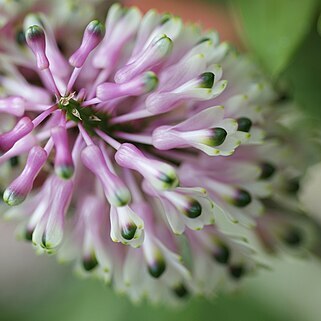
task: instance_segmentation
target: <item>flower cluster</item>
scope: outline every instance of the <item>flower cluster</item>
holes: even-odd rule
[[[137,8],[124,8],[115,3],[109,10],[105,25],[96,20],[89,23],[77,44],[71,54],[55,39],[55,33],[44,15],[30,14],[23,21],[24,36],[16,37],[15,31],[9,28],[0,36],[9,39],[0,45],[0,82],[2,97],[0,101],[0,165],[7,169],[6,179],[14,175],[14,179],[5,186],[3,193],[4,202],[13,207],[6,210],[5,218],[18,218],[24,222],[19,231],[22,238],[30,240],[39,253],[56,253],[61,261],[74,261],[78,271],[85,275],[95,275],[136,301],[146,296],[152,301],[173,301],[191,294],[210,295],[235,285],[241,277],[252,273],[263,265],[243,237],[231,232],[245,227],[269,229],[269,222],[257,224],[260,216],[280,200],[270,196],[273,188],[278,191],[278,165],[275,151],[279,148],[272,143],[262,145],[265,135],[265,120],[277,96],[267,81],[252,63],[226,43],[221,43],[215,31],[205,32],[195,25],[184,25],[180,18],[151,10],[143,16]],[[294,243],[286,224],[275,237]]]

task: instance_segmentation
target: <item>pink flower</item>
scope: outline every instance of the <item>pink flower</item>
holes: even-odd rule
[[[253,226],[266,207],[262,199],[270,197],[271,185],[268,179],[274,174],[274,166],[263,159],[258,146],[263,140],[262,113],[276,97],[268,82],[245,57],[238,55],[227,43],[220,43],[215,32],[204,32],[194,25],[184,25],[180,19],[169,14],[161,15],[152,10],[144,16],[135,8],[125,9],[116,4],[109,11],[105,25],[96,20],[89,23],[82,38],[74,38],[78,45],[71,54],[59,49],[54,33],[45,17],[30,14],[24,22],[26,42],[22,44],[9,37],[10,46],[3,46],[1,59],[3,72],[0,83],[6,95],[0,101],[0,113],[15,120],[16,124],[0,134],[0,164],[5,164],[11,159],[21,160],[28,154],[24,169],[3,192],[6,204],[18,206],[6,211],[6,217],[18,217],[24,221],[23,237],[32,241],[39,252],[57,252],[60,260],[75,261],[78,269],[86,275],[92,273],[111,283],[117,291],[125,291],[135,301],[148,294],[152,301],[173,301],[190,293],[212,294],[226,284],[235,282],[261,265],[243,240],[227,233],[229,228],[235,229],[237,225]],[[192,264],[188,267],[182,260],[183,248],[189,249]]]

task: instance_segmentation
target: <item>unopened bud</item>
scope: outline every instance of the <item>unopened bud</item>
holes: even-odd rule
[[[69,63],[74,67],[78,68],[82,67],[91,51],[100,43],[104,36],[105,32],[105,28],[103,24],[96,19],[88,24],[85,30],[81,45],[73,54],[69,59]]]
[[[37,25],[33,25],[28,28],[25,34],[27,44],[33,52],[36,58],[37,63],[37,67],[41,70],[43,70],[49,68],[49,62],[48,60],[45,52],[46,48],[46,39],[44,30],[39,26]]]

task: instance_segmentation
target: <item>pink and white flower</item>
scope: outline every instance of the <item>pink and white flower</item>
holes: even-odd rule
[[[219,223],[224,215],[231,219],[229,225],[235,227],[237,223],[254,226],[257,219],[268,207],[263,200],[270,197],[272,183],[268,180],[275,169],[259,150],[258,144],[263,142],[263,113],[277,96],[267,81],[246,58],[239,56],[227,43],[220,43],[215,32],[204,32],[194,25],[184,25],[180,18],[167,14],[161,15],[152,10],[143,16],[137,8],[124,8],[115,3],[109,10],[105,24],[95,20],[87,25],[82,38],[73,36],[66,24],[66,49],[60,49],[55,33],[45,16],[30,14],[23,21],[24,36],[17,41],[13,32],[0,33],[0,39],[7,38],[0,46],[0,85],[4,93],[0,100],[0,164],[4,166],[18,160],[25,164],[19,176],[12,170],[15,177],[3,192],[4,202],[14,207],[6,211],[5,218],[18,218],[25,223],[19,234],[32,242],[39,252],[57,252],[60,261],[75,261],[79,271],[85,275],[93,274],[112,284],[117,291],[125,291],[134,300],[141,300],[147,293],[152,301],[172,301],[189,293],[212,294],[226,284],[234,283],[260,266],[254,252],[243,242],[227,233]],[[191,265],[185,265],[182,256],[186,249],[190,251]],[[8,116],[13,123],[9,127],[4,123]]]

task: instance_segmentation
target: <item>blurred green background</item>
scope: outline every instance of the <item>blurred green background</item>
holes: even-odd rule
[[[321,264],[313,259],[303,261],[289,257],[275,258],[271,263],[272,271],[262,271],[259,275],[245,281],[241,289],[235,293],[220,296],[210,301],[200,298],[194,300],[174,310],[162,307],[152,307],[148,305],[134,306],[125,298],[116,295],[109,289],[94,280],[80,280],[73,275],[71,267],[58,265],[53,257],[36,257],[29,244],[17,242],[14,237],[13,226],[0,221],[0,321],[38,321],[64,320],[68,321],[109,320],[116,321],[141,320],[176,320],[259,321],[321,321]],[[294,100],[315,127],[319,130],[318,122],[321,117],[321,73],[320,0],[245,0],[217,1],[206,0],[208,10],[216,10],[216,5],[223,6],[232,12],[236,22],[236,29],[243,41],[243,45],[250,50],[251,54],[266,71],[279,89]],[[184,1],[186,5],[195,1]]]
[[[250,53],[266,71],[274,82],[275,86],[286,93],[288,97],[292,98],[303,111],[313,124],[319,127],[318,123],[321,119],[321,59],[321,40],[320,33],[321,29],[320,8],[321,0],[259,0],[255,1],[241,0],[231,0],[223,3],[229,3],[235,14],[236,19],[239,23],[239,33]]]
[[[186,320],[249,321],[320,321],[321,309],[320,301],[321,295],[321,289],[320,285],[321,273],[320,264],[312,259],[308,261],[303,261],[291,258],[274,259],[271,265],[273,271],[262,271],[259,275],[246,280],[238,291],[234,293],[222,295],[212,300],[197,298],[177,308],[153,307],[147,304],[136,306],[129,302],[127,298],[117,295],[99,282],[94,280],[83,280],[75,277],[71,268],[57,264],[54,257],[36,257],[29,244],[17,242],[14,237],[14,225],[1,223],[0,230],[2,241],[0,245],[0,260],[1,264],[0,277],[0,321],[55,321],[59,320],[70,321],[120,321],[137,320],[141,321]]]

